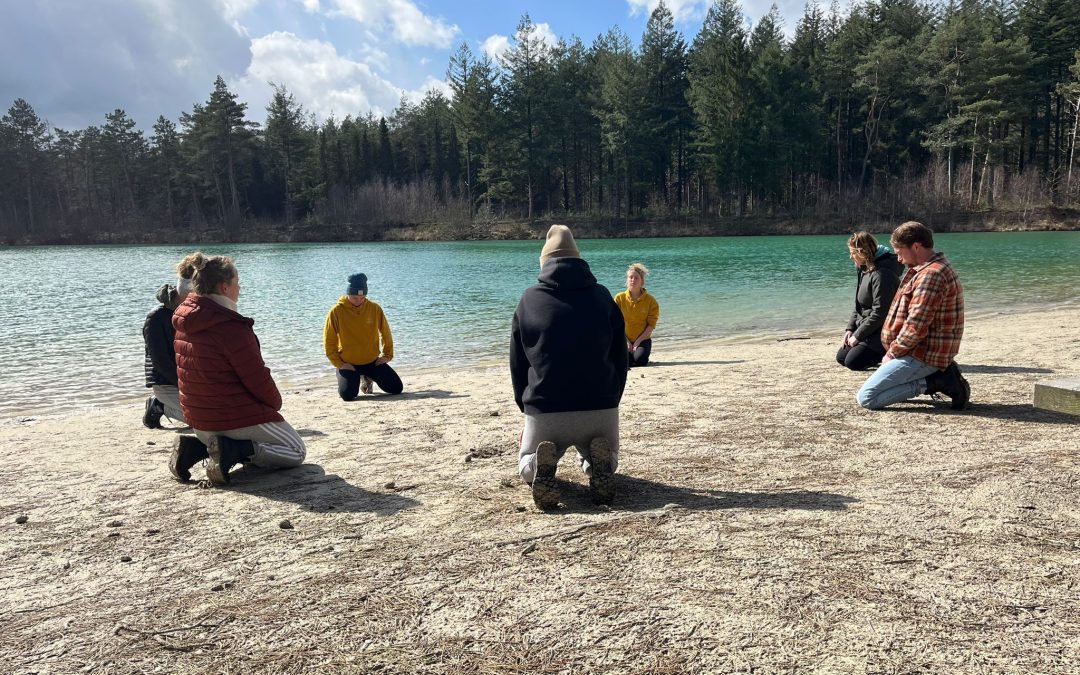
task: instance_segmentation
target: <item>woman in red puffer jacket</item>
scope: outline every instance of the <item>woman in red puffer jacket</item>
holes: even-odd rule
[[[228,484],[230,468],[240,462],[262,467],[293,467],[302,464],[306,455],[304,441],[279,413],[282,402],[281,395],[262,357],[259,342],[252,328],[254,321],[237,312],[240,284],[234,260],[223,256],[208,257],[199,252],[186,257],[180,266],[190,268],[194,291],[174,313],[173,324],[176,330],[175,347],[181,407],[188,422],[208,452],[207,477],[215,484]],[[169,466],[178,479],[185,480],[189,475],[189,469],[202,458],[197,451],[175,450]]]

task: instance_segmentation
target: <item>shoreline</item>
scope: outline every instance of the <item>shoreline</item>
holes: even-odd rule
[[[842,333],[843,321],[842,317],[835,326],[785,330],[744,332],[708,337],[695,336],[663,338],[657,345],[665,348],[655,354],[671,353],[746,345],[780,343],[795,340],[837,339]],[[152,394],[150,388],[139,388],[130,393],[118,394],[105,400],[83,403],[63,403],[51,402],[35,407],[26,407],[0,413],[0,422],[30,417],[43,419],[87,413],[102,409],[119,408],[143,401]],[[463,358],[459,365],[410,365],[407,370],[400,371],[406,384],[406,394],[409,390],[409,377],[415,375],[423,378],[449,378],[467,368],[490,370],[507,369],[505,356],[487,355],[475,358]],[[322,370],[299,376],[283,376],[277,373],[272,363],[268,364],[282,393],[325,389],[336,397],[336,385],[330,366]],[[1080,308],[1080,297],[1073,300],[1038,306],[1016,304],[1003,307],[965,312],[968,324],[997,316],[1020,316]],[[66,412],[50,414],[45,412],[58,406],[66,406]],[[963,344],[957,361],[963,363]]]
[[[692,222],[675,220],[637,220],[622,224],[610,218],[591,218],[577,214],[560,217],[498,221],[482,229],[474,228],[470,237],[447,236],[461,231],[459,226],[422,223],[392,227],[374,236],[363,236],[351,225],[318,225],[303,229],[276,227],[250,228],[240,237],[229,237],[223,229],[157,231],[157,236],[136,236],[129,233],[99,233],[53,234],[34,241],[0,241],[0,247],[118,245],[196,245],[297,243],[402,242],[414,241],[441,242],[497,240],[524,241],[542,239],[550,224],[559,223],[571,225],[577,239],[616,239],[755,236],[847,235],[856,229],[891,231],[905,217],[893,222],[884,218],[861,219],[856,223],[835,217],[801,220],[785,217],[753,216],[725,216]],[[1080,208],[1043,206],[1024,210],[1006,211],[933,213],[914,218],[941,233],[1080,231]]]

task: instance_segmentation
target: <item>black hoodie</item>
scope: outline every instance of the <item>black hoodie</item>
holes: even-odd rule
[[[516,403],[521,410],[529,414],[609,409],[619,406],[626,380],[628,361],[622,314],[608,290],[598,283],[584,260],[577,258],[557,258],[544,265],[538,278],[539,284],[525,291],[513,316],[510,355],[510,368]]]
[[[893,252],[880,245],[875,257],[875,270],[868,273],[864,267],[859,267],[855,307],[846,329],[853,332],[857,340],[867,343],[872,349],[883,353],[885,350],[880,341],[880,333],[898,287],[904,269]]]
[[[156,299],[162,304],[147,316],[143,328],[145,358],[144,363],[146,388],[155,385],[166,385],[177,386],[178,382],[174,346],[175,331],[172,324],[172,316],[179,299],[175,287],[166,283],[156,291]]]

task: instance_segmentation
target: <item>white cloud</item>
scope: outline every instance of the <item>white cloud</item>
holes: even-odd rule
[[[700,20],[705,17],[710,0],[664,0],[664,3],[677,21],[683,22]],[[643,13],[648,15],[652,13],[660,3],[660,0],[627,0],[631,16],[636,16]]]
[[[313,112],[322,120],[333,114],[340,119],[347,115],[387,115],[397,106],[403,96],[411,100],[420,100],[429,87],[441,85],[434,77],[424,83],[422,91],[410,91],[395,85],[376,74],[368,64],[351,60],[339,54],[333,44],[318,40],[306,40],[287,32],[276,32],[253,40],[251,46],[252,60],[247,72],[235,89],[245,100],[264,104],[272,98],[269,82],[284,85],[309,112]],[[261,120],[263,111],[249,106],[249,117]]]
[[[328,0],[335,8],[326,12],[331,16],[345,16],[365,25],[377,28],[387,25],[391,27],[395,39],[407,45],[418,45],[448,48],[460,31],[457,25],[445,23],[441,18],[433,18],[425,14],[410,0]]]
[[[486,55],[494,61],[498,61],[509,48],[509,39],[506,35],[495,34],[490,36],[481,43],[481,49]]]
[[[534,28],[534,34],[542,40],[548,47],[553,48],[557,46],[559,38],[552,30],[549,24],[545,22],[536,24]]]
[[[510,48],[510,37],[499,34],[493,34],[481,42],[481,50],[494,61],[499,61]],[[533,32],[547,47],[552,48],[557,46],[559,39],[547,22],[534,24]]]
[[[228,21],[233,22],[253,9],[259,2],[259,0],[218,0],[222,8],[224,18]]]

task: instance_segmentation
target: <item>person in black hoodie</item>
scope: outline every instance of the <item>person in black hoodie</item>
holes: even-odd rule
[[[880,339],[881,330],[898,287],[903,269],[895,254],[885,246],[879,245],[872,235],[866,232],[857,232],[849,238],[848,245],[850,257],[858,269],[855,307],[847,326],[835,359],[842,365],[852,370],[865,370],[881,363],[885,350]]]
[[[535,505],[544,510],[558,506],[559,494],[554,478],[558,461],[571,445],[576,449],[582,470],[587,474],[595,503],[610,504],[615,494],[614,474],[618,465],[618,408],[626,382],[628,363],[622,314],[608,290],[597,282],[586,261],[582,260],[570,229],[562,225],[551,226],[540,256],[541,271],[537,285],[525,291],[513,316],[509,361],[515,401],[526,417],[519,452],[519,475],[531,486]]]
[[[172,324],[173,313],[183,299],[173,285],[165,284],[156,291],[156,299],[162,304],[146,316],[143,328],[145,352],[145,386],[153,389],[153,394],[146,400],[143,425],[151,429],[162,429],[160,418],[164,415],[171,419],[186,425],[180,405],[174,344],[175,330]]]

